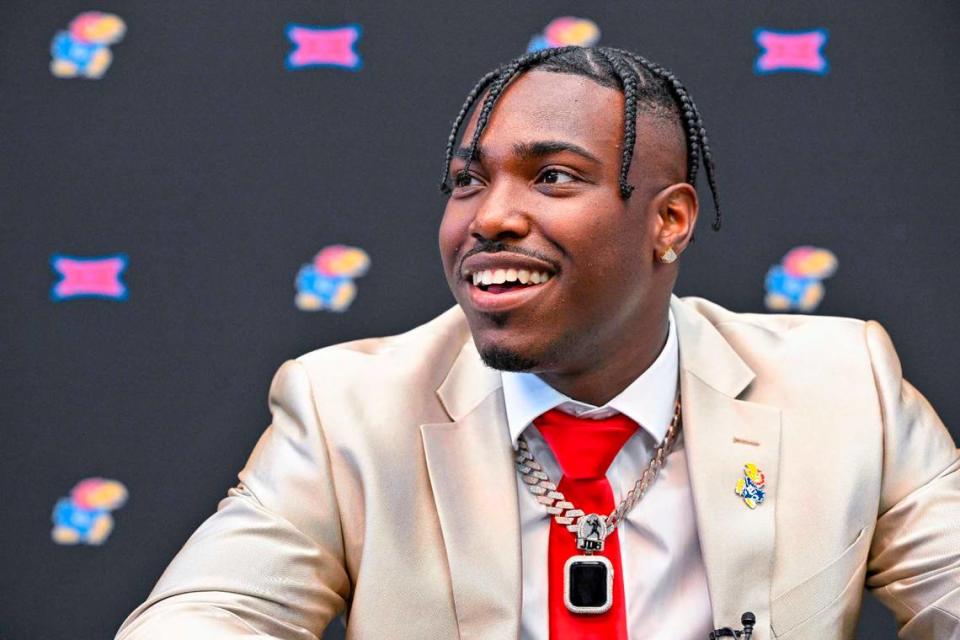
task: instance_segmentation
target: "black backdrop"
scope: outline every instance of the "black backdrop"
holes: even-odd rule
[[[151,587],[170,558],[225,493],[269,418],[264,397],[272,374],[282,360],[337,341],[405,330],[452,305],[439,265],[435,234],[444,201],[435,188],[447,126],[480,73],[524,50],[531,37],[558,15],[592,18],[602,30],[601,44],[629,47],[673,69],[691,89],[704,115],[717,161],[727,226],[717,235],[702,223],[697,243],[684,256],[678,293],[705,296],[736,310],[763,310],[763,275],[790,247],[807,243],[831,249],[840,263],[817,313],[879,319],[897,343],[907,376],[930,398],[947,424],[958,424],[960,398],[950,391],[960,348],[952,333],[958,315],[955,204],[958,140],[956,66],[960,13],[955,2],[697,2],[407,3],[208,0],[201,2],[0,2],[0,290],[3,294],[0,342],[3,524],[0,551],[0,638],[107,638]],[[114,513],[116,528],[104,546],[60,546],[50,540],[50,509],[79,479],[92,476],[116,478],[129,488],[129,503]],[[363,247],[373,262],[348,313],[304,312],[294,306],[293,276],[321,247],[338,243]],[[102,80],[56,79],[49,70],[51,38],[79,13],[91,8],[116,13],[129,28]],[[82,299],[52,302],[52,255],[99,256],[121,252],[129,256],[127,301]],[[285,69],[287,23],[326,26],[359,23],[363,69]],[[756,28],[829,31],[827,74],[754,74]],[[863,637],[894,637],[891,617],[869,598],[860,627]]]

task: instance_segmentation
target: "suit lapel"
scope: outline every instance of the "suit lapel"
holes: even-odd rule
[[[756,376],[712,324],[695,309],[674,297],[671,304],[677,324],[680,347],[680,383],[683,400],[683,434],[701,548],[706,571],[715,626],[739,626],[741,613],[751,610],[757,617],[755,640],[770,638],[770,592],[775,534],[775,508],[779,468],[780,409],[738,399]],[[516,478],[499,373],[484,367],[471,341],[466,343],[437,394],[453,421],[421,425],[425,456],[449,564],[454,603],[461,638],[517,638],[519,631],[521,596],[521,553]],[[764,502],[751,510],[734,491],[746,463],[756,464],[766,475],[766,496]]]
[[[675,297],[671,305],[678,324],[681,364],[680,380],[682,397],[684,443],[690,477],[702,554],[706,570],[715,627],[740,626],[741,613],[752,611],[757,617],[755,640],[770,638],[770,593],[775,534],[775,506],[778,489],[780,432],[780,409],[737,399],[756,376],[709,321]],[[765,475],[766,496],[763,502],[752,510],[735,492],[736,483],[743,475],[743,465],[753,462]]]
[[[499,373],[484,367],[472,343],[468,341],[438,393],[453,422],[421,425],[421,430],[428,470],[447,554],[456,613],[461,638],[517,638],[519,631],[521,592],[521,547],[513,452],[507,426]]]

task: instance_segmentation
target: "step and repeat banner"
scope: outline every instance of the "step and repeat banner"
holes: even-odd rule
[[[397,333],[427,320],[453,304],[441,273],[436,234],[445,199],[436,189],[449,125],[478,76],[527,49],[593,43],[629,48],[675,71],[695,96],[710,134],[725,214],[724,229],[714,234],[705,222],[683,259],[678,294],[704,296],[736,310],[852,316],[881,320],[896,341],[907,377],[929,397],[949,426],[960,421],[960,398],[953,388],[960,349],[953,330],[960,315],[955,184],[960,183],[956,76],[960,11],[951,2],[721,2],[383,3],[363,1],[43,2],[0,1],[0,331],[2,506],[0,633],[2,640],[111,637],[127,613],[143,600],[171,557],[223,497],[269,419],[265,395],[274,370],[285,360],[321,346],[361,337]],[[860,628],[863,637],[894,637],[892,617],[868,596]],[[343,637],[342,621],[334,621],[325,637]],[[712,217],[709,194],[703,193],[704,217]]]

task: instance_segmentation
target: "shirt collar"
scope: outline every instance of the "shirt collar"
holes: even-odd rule
[[[616,413],[622,413],[635,421],[658,442],[663,438],[673,416],[679,369],[679,351],[674,318],[672,309],[669,313],[669,327],[667,340],[660,354],[651,366],[618,395],[601,408],[574,400],[554,389],[534,374],[514,372],[501,372],[505,405],[511,437],[515,448],[520,435],[538,416],[554,408],[585,418],[603,418]]]

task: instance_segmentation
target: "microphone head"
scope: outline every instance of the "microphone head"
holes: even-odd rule
[[[742,614],[741,619],[741,624],[746,627],[747,626],[753,627],[756,623],[756,615],[752,612],[749,611]]]

